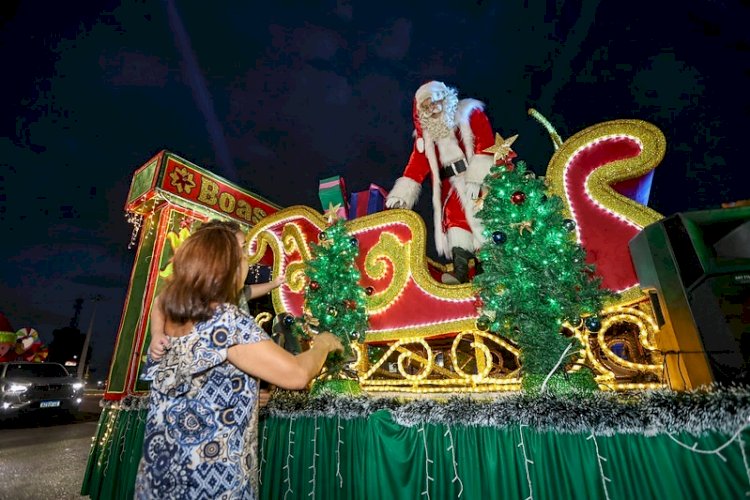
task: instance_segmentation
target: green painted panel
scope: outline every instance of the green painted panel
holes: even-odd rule
[[[127,201],[128,204],[132,202],[147,192],[152,188],[154,176],[156,172],[158,161],[154,160],[144,168],[134,175]]]
[[[148,218],[141,229],[144,235],[135,258],[130,287],[121,325],[118,333],[107,390],[108,392],[117,393],[125,392],[126,388],[128,369],[135,335],[143,314],[142,307],[148,280],[151,261],[149,257],[153,253],[156,234],[152,227],[155,220]]]

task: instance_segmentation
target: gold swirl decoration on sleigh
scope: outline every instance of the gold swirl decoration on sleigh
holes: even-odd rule
[[[602,319],[599,331],[590,331],[583,322],[579,325],[571,325],[566,323],[563,327],[563,333],[580,340],[582,347],[576,358],[569,367],[569,371],[591,368],[601,389],[610,390],[658,389],[664,387],[664,358],[657,346],[658,330],[648,303],[642,302],[626,306],[613,306],[605,308],[599,315]]]

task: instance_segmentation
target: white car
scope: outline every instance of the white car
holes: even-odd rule
[[[69,374],[63,365],[57,363],[23,362],[1,362],[0,367],[0,417],[10,417],[26,411],[72,412],[77,411],[83,397],[83,382],[74,376]]]

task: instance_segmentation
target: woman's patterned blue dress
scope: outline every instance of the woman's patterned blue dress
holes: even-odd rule
[[[257,494],[257,416],[258,382],[227,361],[227,349],[233,345],[255,343],[269,338],[253,319],[232,305],[225,304],[218,307],[211,319],[198,323],[190,333],[182,337],[172,339],[170,347],[160,362],[148,366],[144,378],[151,380],[151,397],[145,432],[142,457],[135,484],[135,499],[255,499]]]

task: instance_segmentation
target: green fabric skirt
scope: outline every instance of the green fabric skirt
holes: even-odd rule
[[[347,420],[332,417],[271,417],[261,421],[259,431],[260,499],[435,499],[452,498],[475,499],[554,499],[577,498],[627,499],[662,498],[708,499],[741,498],[750,490],[750,475],[743,432],[734,436],[711,431],[700,436],[680,433],[669,435],[618,434],[610,436],[539,431],[523,426],[501,428],[424,424],[407,427],[394,422],[389,411],[381,410],[364,417]],[[146,410],[103,409],[98,430],[93,442],[81,492],[95,499],[132,498],[134,480],[141,454]]]

